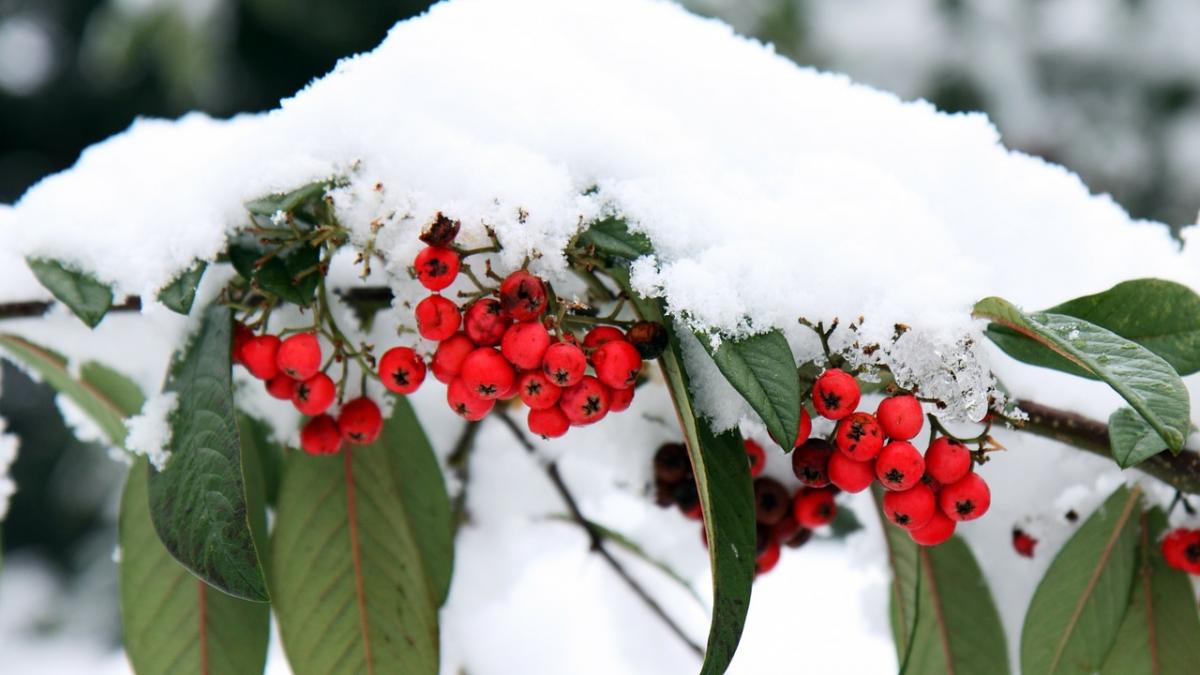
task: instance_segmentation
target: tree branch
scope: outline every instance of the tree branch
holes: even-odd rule
[[[469,454],[481,425],[480,421],[468,421],[464,427],[454,449],[447,459],[448,468],[453,471],[459,482],[459,490],[452,500],[452,510],[455,530],[471,519],[466,509],[467,486],[470,478],[469,463]]]
[[[337,291],[336,294],[346,303],[355,307],[385,307],[391,303],[393,295],[388,287],[354,287]],[[0,320],[6,319],[33,318],[42,316],[56,303],[52,301],[19,301],[7,303],[0,303]],[[142,299],[138,296],[128,296],[125,301],[110,307],[109,312],[142,311]]]

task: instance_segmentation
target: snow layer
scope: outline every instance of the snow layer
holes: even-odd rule
[[[146,455],[152,464],[159,470],[164,469],[170,457],[171,430],[169,420],[178,405],[178,396],[175,391],[157,393],[146,400],[140,414],[127,419],[125,423],[128,431],[126,442],[127,449],[133,453]]]

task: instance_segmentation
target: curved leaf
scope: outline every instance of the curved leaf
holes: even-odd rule
[[[1029,607],[1022,630],[1021,653],[1022,672],[1026,675],[1052,675],[1062,673],[1092,674],[1102,666],[1116,636],[1129,601],[1137,559],[1136,553],[1139,531],[1140,488],[1128,489],[1122,486],[1085,522],[1060,551],[1039,584]]]
[[[727,380],[743,397],[763,420],[771,436],[786,449],[790,449],[794,442],[800,422],[801,390],[794,357],[783,333],[777,329],[738,340],[724,340],[714,347],[710,336],[698,333],[697,337]]]
[[[196,296],[196,292],[207,266],[204,261],[196,261],[196,263],[166,286],[160,290],[157,297],[168,308],[180,314],[186,315],[190,312]]]
[[[111,288],[88,274],[68,267],[56,260],[31,258],[26,261],[36,278],[56,299],[64,304],[87,325],[94,328],[103,318],[113,304],[113,296]]]
[[[247,202],[243,205],[252,214],[264,216],[271,216],[279,211],[288,212],[307,202],[323,198],[328,189],[333,186],[333,181],[327,180],[321,180],[300,187],[286,193],[273,194]]]
[[[264,290],[290,303],[305,306],[312,302],[321,276],[316,270],[319,263],[320,249],[303,242],[285,246],[276,254],[270,255],[267,247],[263,245],[254,234],[242,233],[231,240],[228,251],[230,261],[241,276],[256,283]]]
[[[1111,454],[1121,468],[1129,468],[1165,450],[1164,442],[1157,432],[1152,428],[1131,408],[1123,407],[1115,411],[1109,418],[1109,437]]]

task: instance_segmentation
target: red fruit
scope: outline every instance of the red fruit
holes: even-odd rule
[[[578,383],[584,375],[587,365],[587,361],[582,350],[578,346],[562,342],[551,345],[546,351],[543,360],[543,371],[552,382],[561,387],[567,387]]]
[[[811,417],[805,408],[801,406],[800,413],[800,421],[796,439],[793,445],[793,449],[800,446],[808,440],[812,431],[812,421]]]
[[[501,342],[501,352],[508,361],[521,370],[530,370],[537,369],[541,366],[544,355],[551,342],[551,337],[547,330],[539,321],[527,321],[514,324],[506,330]]]
[[[343,405],[338,418],[338,426],[344,440],[351,443],[360,444],[368,444],[374,441],[380,434],[382,427],[382,417],[380,409],[370,398],[361,397]]]
[[[430,367],[436,379],[447,384],[454,380],[460,374],[463,362],[468,354],[472,352],[477,347],[465,333],[458,333],[440,343],[433,356]]]
[[[656,322],[644,321],[639,321],[631,325],[625,337],[639,352],[643,359],[652,360],[659,357],[668,345],[669,337],[664,327]]]
[[[986,513],[990,505],[990,491],[985,481],[978,474],[971,472],[955,483],[944,485],[938,496],[939,504],[943,512],[952,519],[959,521],[969,521],[980,517]]]
[[[780,483],[770,478],[762,477],[754,480],[753,485],[756,510],[756,519],[758,523],[769,526],[775,524],[787,514],[790,504],[790,495],[787,489]]]
[[[634,397],[635,387],[629,387],[624,389],[610,389],[610,402],[609,413],[619,413],[629,408]]]
[[[529,430],[533,433],[548,439],[562,437],[570,427],[570,422],[562,411],[557,406],[538,410],[530,410],[527,420]]]
[[[793,512],[795,519],[801,526],[811,529],[830,523],[836,515],[837,509],[832,491],[825,489],[800,490],[796,493],[793,504]]]
[[[766,458],[764,450],[758,443],[751,439],[744,439],[744,448],[749,461],[750,473],[752,477],[756,477],[760,475],[765,466]]]
[[[414,265],[419,281],[423,286],[432,291],[439,291],[451,285],[459,272],[460,262],[458,253],[448,248],[429,246],[419,252],[414,261]]]
[[[445,340],[455,333],[462,322],[462,316],[456,304],[452,301],[440,295],[431,295],[417,304],[414,312],[419,333],[423,338],[436,341]]]
[[[829,485],[828,470],[829,459],[835,451],[829,443],[819,438],[807,440],[802,446],[793,450],[792,457],[793,472],[800,482],[806,486],[814,488],[821,488]]]
[[[876,417],[884,433],[891,439],[906,441],[916,436],[921,430],[924,420],[924,414],[920,403],[914,396],[905,394],[890,397],[881,402],[876,412]]]
[[[656,452],[653,462],[655,479],[660,482],[668,484],[672,486],[677,483],[686,479],[691,480],[692,467],[686,446],[681,443],[664,443]],[[671,502],[675,499],[672,495]]]
[[[789,497],[786,501],[787,505],[787,509],[784,516],[770,527],[769,532],[770,538],[782,544],[786,544],[794,538],[804,529],[800,524],[796,522],[794,515],[791,511],[792,505],[792,499]]]
[[[642,366],[642,360],[640,355],[630,343],[624,340],[612,340],[602,345],[592,353],[591,359],[597,378],[607,386],[614,389],[625,389],[635,385]]]
[[[243,364],[243,359],[241,351],[245,344],[255,336],[249,328],[239,323],[235,325],[233,335],[231,347],[231,357],[233,362],[239,364]]]
[[[1200,574],[1200,530],[1192,530],[1181,528],[1177,528],[1168,533],[1161,543],[1161,550],[1167,565],[1173,568],[1192,574]]]
[[[561,389],[552,383],[545,375],[538,371],[532,371],[522,374],[518,381],[518,392],[522,401],[532,410],[540,410],[552,407],[558,402],[561,394]]]
[[[512,319],[502,311],[500,303],[491,298],[483,298],[475,302],[467,308],[464,317],[464,329],[468,337],[479,346],[491,346],[499,344],[508,327],[512,324]]]
[[[681,510],[684,516],[690,519],[699,521],[703,519],[703,512],[701,503],[697,500],[684,507],[682,501],[680,505]]]
[[[291,400],[298,411],[305,415],[312,416],[320,414],[326,411],[332,403],[336,395],[336,386],[332,379],[324,373],[319,373],[308,379],[295,384]]]
[[[607,413],[609,408],[609,389],[593,376],[585,376],[575,385],[564,389],[559,402],[559,406],[572,424],[576,426],[581,426],[593,423],[604,417]]]
[[[883,510],[889,521],[905,529],[917,529],[927,525],[937,508],[935,495],[928,487],[918,482],[912,488],[902,491],[890,491],[885,493],[882,502]]]
[[[269,380],[279,375],[279,369],[276,358],[281,342],[277,336],[271,335],[254,336],[241,347],[242,363],[253,376],[262,380]]]
[[[827,473],[829,482],[844,491],[851,493],[858,493],[870,486],[875,479],[874,460],[856,461],[847,457],[842,452],[835,452],[829,457]]]
[[[335,453],[340,449],[342,438],[336,421],[331,416],[323,414],[309,420],[302,428],[300,435],[302,449],[309,454],[314,455],[330,454]]]
[[[266,389],[271,396],[277,399],[284,400],[291,400],[293,391],[298,383],[286,375],[278,375],[266,382]]]
[[[848,458],[858,461],[864,461],[872,459],[878,455],[883,446],[883,434],[879,424],[874,417],[868,413],[857,412],[841,420],[837,427],[835,442],[838,450],[845,454]]]
[[[947,484],[956,482],[964,477],[970,470],[972,462],[971,452],[964,444],[946,437],[939,437],[932,442],[925,454],[925,469],[926,473],[941,484]]]
[[[945,516],[940,510],[936,509],[926,524],[920,528],[907,530],[910,538],[919,545],[930,547],[939,545],[949,539],[954,533],[957,522]]]
[[[585,335],[583,342],[583,347],[590,352],[598,348],[608,342],[615,340],[625,340],[625,334],[619,329],[612,326],[601,325],[593,328]]]
[[[515,374],[511,387],[501,394],[498,400],[503,401],[509,401],[519,397],[520,393],[518,378]]]
[[[540,278],[524,270],[519,270],[509,275],[501,284],[499,290],[501,306],[507,314],[518,321],[527,321],[537,318],[545,309],[547,305],[547,295],[544,283]]]
[[[839,369],[828,369],[821,374],[814,384],[812,398],[813,404],[819,414],[831,420],[839,420],[854,412],[860,400],[861,394],[858,384],[852,376]]]
[[[426,373],[426,366],[423,360],[413,349],[406,347],[395,347],[385,352],[378,362],[378,373],[381,381],[388,390],[400,394],[407,395],[417,390],[424,380]]]
[[[876,476],[886,489],[896,491],[904,491],[909,489],[920,482],[925,469],[924,461],[920,453],[910,443],[903,441],[894,441],[887,444],[879,454],[875,461]]]
[[[1014,549],[1018,554],[1024,557],[1032,558],[1034,554],[1034,549],[1038,541],[1027,533],[1018,528],[1014,528],[1012,535],[1012,541]]]
[[[279,370],[288,376],[299,381],[307,380],[320,371],[321,361],[321,353],[319,341],[316,336],[310,333],[299,333],[288,337],[281,342],[277,351],[276,360]]]
[[[498,398],[512,387],[515,377],[515,373],[510,363],[494,348],[480,347],[468,354],[463,362],[460,376],[463,382],[473,394],[479,398],[487,400]]]
[[[488,400],[482,399],[475,395],[471,389],[463,382],[462,378],[454,378],[447,387],[447,400],[452,410],[461,417],[470,421],[478,421],[487,415],[493,408],[496,400]]]
[[[781,552],[780,544],[778,540],[772,539],[767,543],[766,547],[762,552],[757,554],[756,558],[755,569],[756,575],[761,575],[770,572],[777,564],[779,560]]]

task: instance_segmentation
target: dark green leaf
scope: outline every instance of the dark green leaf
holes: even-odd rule
[[[288,212],[309,201],[321,199],[332,185],[332,181],[326,180],[311,183],[286,193],[268,195],[268,196],[246,202],[244,206],[252,214],[264,216],[270,216],[278,212]]]
[[[30,258],[27,263],[37,279],[58,300],[69,307],[75,315],[91,328],[97,326],[113,304],[113,296],[111,288],[97,280],[89,274],[70,268],[55,260]]]
[[[231,372],[232,315],[228,308],[215,304],[205,309],[199,330],[173,360],[164,391],[177,394],[177,406],[170,419],[170,457],[163,471],[151,470],[149,485],[151,514],[161,541],[180,563],[216,588],[246,600],[268,601],[268,595],[262,569],[249,526],[238,425],[233,402]]]
[[[1179,376],[1168,363],[1148,350],[1107,330],[1080,319],[1059,314],[1041,313],[1025,314],[1002,298],[991,297],[976,303],[973,314],[1018,331],[1027,338],[1046,346],[1107,383],[1163,438],[1169,448],[1176,451],[1181,449],[1190,428],[1188,392]]]
[[[1121,468],[1129,468],[1167,449],[1164,442],[1155,430],[1151,427],[1131,408],[1121,407],[1111,415],[1109,421],[1109,439],[1112,456]]]
[[[180,314],[187,315],[190,311],[195,299],[196,292],[207,266],[204,261],[198,261],[169,284],[159,291],[158,298],[166,307]]]
[[[724,376],[762,419],[772,437],[783,447],[790,448],[794,443],[800,423],[801,392],[794,359],[786,338],[778,329],[737,340],[724,340],[714,348],[710,336],[697,334],[700,343],[707,350]]]
[[[834,538],[843,538],[852,533],[862,529],[862,525],[853,511],[847,508],[838,508],[833,521],[834,522],[830,523],[831,533]]]
[[[229,258],[234,267],[243,277],[254,281],[264,290],[294,304],[306,306],[313,300],[321,275],[314,270],[319,263],[320,249],[304,243],[289,244],[275,255],[267,257],[268,249],[251,233],[243,233],[233,238],[229,246]]]
[[[1022,671],[1025,675],[1090,674],[1100,669],[1117,633],[1128,604],[1137,560],[1140,490],[1121,487],[1084,523],[1057,555],[1039,584],[1027,612],[1022,633],[1021,650]]]
[[[597,254],[614,263],[628,262],[653,252],[649,239],[643,234],[630,232],[622,219],[606,219],[593,224],[578,237],[578,244],[584,247],[594,247]]]

